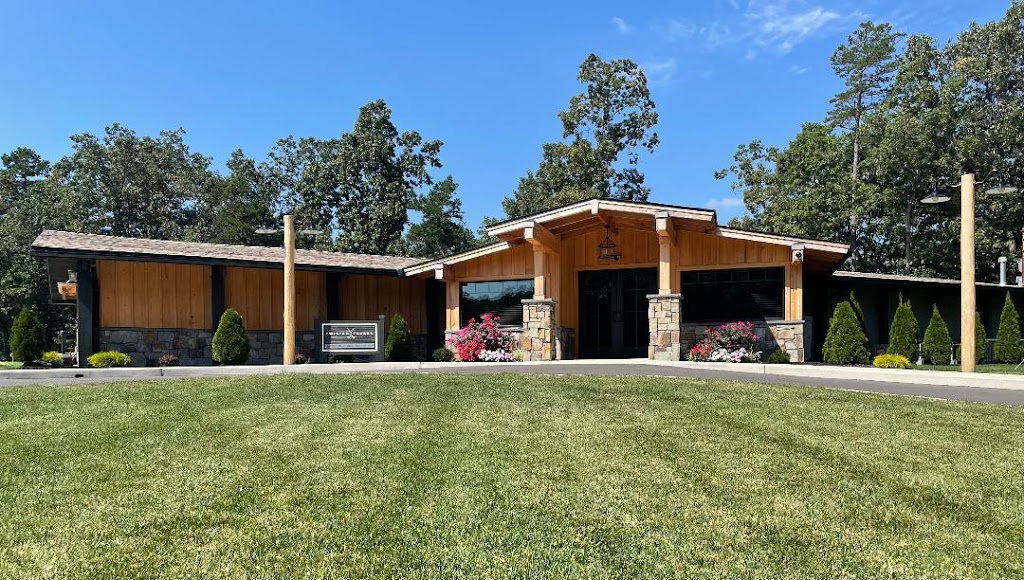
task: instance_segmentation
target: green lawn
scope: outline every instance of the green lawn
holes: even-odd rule
[[[18,369],[22,367],[22,363],[18,362],[0,362],[0,371],[5,370],[14,369]]]
[[[1024,365],[1019,368],[1014,364],[981,364],[976,366],[976,372],[985,373],[1018,374],[1024,374]],[[921,370],[955,371],[959,372],[962,368],[958,365],[911,365],[911,369]]]
[[[1022,577],[1024,569],[1024,409],[757,384],[674,379],[405,374],[401,375],[289,376],[0,390],[0,578],[81,577],[523,577],[837,578],[842,577]]]

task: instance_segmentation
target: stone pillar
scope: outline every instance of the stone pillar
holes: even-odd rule
[[[681,356],[681,329],[680,320],[681,294],[655,294],[648,295],[649,303],[649,323],[650,337],[648,358],[652,360],[679,361]]]
[[[528,299],[522,301],[524,310],[523,329],[520,345],[525,354],[526,360],[537,361],[549,361],[558,359],[558,330],[555,324],[555,313],[556,301],[549,299]]]

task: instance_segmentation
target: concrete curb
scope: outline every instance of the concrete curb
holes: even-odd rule
[[[760,364],[700,363],[684,361],[654,361],[646,359],[603,359],[595,360],[540,361],[512,363],[481,362],[472,364],[473,368],[488,367],[558,366],[564,369],[564,374],[572,374],[574,366],[629,365],[654,369],[668,367],[747,374],[754,380],[759,376],[854,380],[913,385],[967,387],[1024,390],[1024,375],[973,374],[945,371],[882,369],[867,367],[833,367],[821,365],[772,365]],[[467,369],[467,363],[408,362],[375,362],[371,363],[248,366],[82,369],[74,368],[66,369],[10,370],[0,371],[0,381],[23,381],[27,384],[43,384],[51,380],[142,380],[163,378],[194,378],[236,376],[255,376],[285,374],[346,374],[368,372],[441,372],[452,369]]]
[[[671,362],[658,361],[656,364],[672,367],[723,371],[756,375],[783,376],[809,378],[856,380],[904,384],[936,386],[948,386],[1024,390],[1024,375],[1011,375],[987,373],[964,373],[953,371],[936,371],[901,369],[881,369],[870,367],[838,367],[819,365],[782,365],[691,362],[687,361]]]

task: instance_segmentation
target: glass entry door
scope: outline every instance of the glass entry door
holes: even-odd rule
[[[647,295],[657,293],[657,273],[655,269],[583,271],[579,273],[579,331],[577,338],[580,344],[580,356],[586,358],[629,358],[646,356],[649,342],[648,303]]]

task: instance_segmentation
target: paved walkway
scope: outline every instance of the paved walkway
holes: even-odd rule
[[[730,380],[817,387],[944,399],[995,403],[1024,406],[1024,375],[967,374],[943,371],[892,370],[811,365],[781,365],[669,362],[630,359],[626,360],[589,360],[518,363],[378,363],[323,365],[218,367],[191,367],[100,369],[18,370],[0,371],[0,387],[36,385],[64,385],[111,381],[281,374],[285,373],[336,374],[359,372],[424,372],[574,374],[623,376],[637,375]]]

